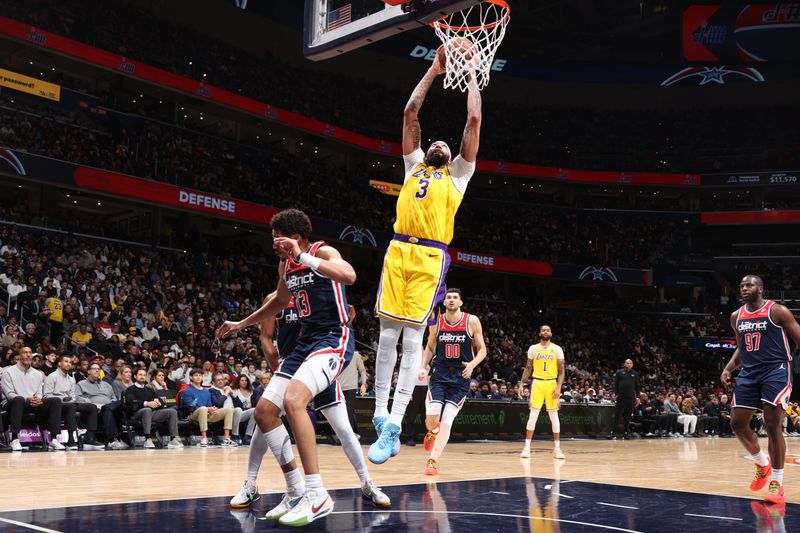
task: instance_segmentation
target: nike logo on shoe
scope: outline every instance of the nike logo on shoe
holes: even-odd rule
[[[329,499],[329,495],[319,506],[314,506],[312,503],[312,513],[315,514],[322,508]]]

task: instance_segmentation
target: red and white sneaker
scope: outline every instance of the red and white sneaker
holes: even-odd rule
[[[772,468],[770,464],[768,464],[764,466],[755,465],[755,472],[753,480],[750,485],[750,490],[755,492],[760,490],[766,485],[770,478],[772,473]]]
[[[785,503],[784,489],[781,483],[774,480],[772,480],[769,485],[767,493],[765,496],[764,501],[771,504],[781,505]]]
[[[423,445],[425,452],[431,452],[433,449],[436,437],[438,433],[438,429],[435,433],[433,430],[428,432],[424,438]]]
[[[436,459],[429,458],[426,463],[425,472],[426,475],[438,475],[438,467]]]

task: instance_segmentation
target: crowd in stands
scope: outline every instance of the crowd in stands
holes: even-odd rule
[[[385,214],[393,211],[393,197],[383,195],[369,187],[370,169],[364,164],[359,168],[344,168],[278,149],[243,145],[214,136],[147,120],[121,126],[122,118],[110,120],[83,113],[66,113],[55,108],[0,98],[0,143],[59,159],[246,199],[278,207],[298,207],[319,216],[389,233],[391,220]],[[649,267],[660,262],[673,251],[686,249],[693,226],[682,221],[632,213],[608,213],[508,202],[498,202],[467,196],[458,216],[454,246],[477,251],[544,261],[582,264],[597,263],[610,266]],[[335,192],[337,201],[331,201],[330,192]]]
[[[485,107],[492,110],[492,122],[483,129],[481,158],[572,168],[691,172],[788,168],[797,163],[797,109],[779,107],[743,109],[704,108],[688,111],[640,110],[558,109],[541,105],[526,107],[488,98]],[[42,0],[30,2],[6,1],[0,13],[73,39],[299,113],[346,128],[385,139],[395,139],[399,136],[401,112],[412,89],[400,90],[368,80],[355,80],[340,75],[290,65],[274,57],[262,57],[149,15],[123,3],[64,1],[54,8]],[[453,131],[453,117],[464,116],[464,98],[436,95],[436,103],[424,107],[425,136],[449,140],[457,146],[460,127]],[[331,97],[346,94],[348,98]]]
[[[224,319],[242,317],[256,308],[261,297],[271,289],[274,265],[264,266],[269,260],[219,252],[189,254],[125,245],[115,241],[75,237],[70,234],[0,225],[0,296],[0,357],[6,369],[27,357],[30,366],[49,376],[60,369],[76,383],[65,382],[60,401],[65,405],[82,394],[99,408],[86,440],[92,445],[97,421],[112,421],[131,387],[148,384],[155,391],[192,387],[193,411],[181,413],[205,432],[209,423],[222,422],[226,446],[247,438],[253,427],[247,413],[272,375],[258,345],[257,331],[250,331],[218,344],[212,334]],[[478,296],[464,308],[481,317],[489,355],[486,362],[476,369],[471,399],[525,400],[530,391],[519,387],[527,347],[534,342],[535,326],[548,322],[568,356],[563,401],[577,403],[610,403],[615,401],[613,375],[626,356],[635,359],[647,403],[672,393],[695,401],[694,407],[704,411],[707,399],[725,392],[716,384],[721,360],[696,357],[681,339],[685,332],[669,319],[629,313],[613,314],[583,310],[545,309],[538,313],[531,303],[495,301]],[[367,372],[366,395],[372,394],[377,323],[372,316],[374,295],[371,284],[350,291],[350,301],[359,310],[353,325]],[[157,414],[165,399],[148,395],[129,399],[153,410],[143,421],[143,427],[165,423],[164,435],[177,436],[171,414]],[[107,441],[112,448],[126,445],[113,430]],[[141,420],[140,407],[127,412],[131,419]],[[66,408],[52,424],[75,413]],[[708,323],[693,327],[712,328]],[[96,385],[103,380],[111,387]]]

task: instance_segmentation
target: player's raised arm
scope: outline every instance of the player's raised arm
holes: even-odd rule
[[[402,143],[403,155],[408,155],[421,147],[421,129],[418,117],[418,114],[427,93],[436,76],[443,73],[444,69],[439,60],[439,53],[437,52],[432,65],[417,85],[411,95],[404,110]]]
[[[338,250],[329,246],[320,247],[315,256],[302,252],[297,240],[287,237],[277,237],[272,241],[275,248],[283,250],[286,256],[294,258],[295,262],[308,266],[329,279],[347,285],[351,285],[355,283],[357,277],[354,269],[347,261],[343,260]]]
[[[482,102],[481,95],[473,73],[472,78],[468,86],[467,105],[467,121],[462,138],[460,150],[461,157],[466,161],[472,163],[476,162],[480,136],[480,131],[482,116]]]
[[[470,379],[475,368],[485,360],[487,355],[487,350],[482,331],[482,326],[478,317],[474,315],[470,315],[469,318],[468,328],[470,329],[474,347],[477,352],[473,360],[468,363],[464,363],[465,367],[462,374],[465,379]]]
[[[425,347],[423,351],[423,355],[419,372],[419,380],[424,380],[429,371],[428,367],[435,353],[438,333],[438,324],[429,326],[429,336]]]
[[[740,342],[739,333],[736,327],[736,321],[738,312],[734,312],[730,318],[731,326],[734,332],[736,339],[737,347],[734,352],[729,361],[724,368],[721,374],[720,378],[723,385],[730,385],[731,373],[741,366],[740,349]]]
[[[221,339],[239,331],[249,326],[263,321],[270,318],[274,318],[289,302],[291,298],[291,294],[288,289],[284,280],[285,262],[281,261],[279,265],[279,281],[275,296],[276,297],[266,300],[262,306],[247,317],[239,322],[227,321],[216,331],[216,338]]]

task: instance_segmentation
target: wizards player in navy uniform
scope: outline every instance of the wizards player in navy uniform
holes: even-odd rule
[[[755,476],[749,488],[753,491],[761,490],[769,481],[765,502],[781,505],[785,503],[783,480],[786,446],[782,431],[782,425],[785,408],[792,390],[791,353],[787,335],[791,337],[797,347],[800,343],[800,327],[791,312],[784,306],[763,298],[764,282],[758,275],[747,275],[740,282],[740,292],[744,305],[730,316],[731,324],[737,337],[737,348],[721,375],[721,381],[727,385],[731,380],[731,373],[738,368],[742,368],[735,380],[732,404],[731,425],[736,436],[755,460]],[[764,425],[768,435],[769,455],[765,454],[759,444],[757,436],[750,428],[750,421],[756,409],[763,410]]]
[[[282,465],[291,496],[302,496],[286,499],[269,513],[283,525],[302,526],[331,513],[334,505],[322,483],[316,450],[316,435],[306,408],[313,398],[333,384],[353,353],[347,351],[352,333],[347,324],[349,317],[344,285],[355,283],[356,274],[352,266],[342,258],[338,251],[322,242],[310,243],[311,223],[306,213],[295,209],[288,209],[277,214],[271,219],[274,249],[280,257],[278,285],[275,296],[246,318],[238,322],[226,321],[217,332],[217,338],[223,338],[242,329],[276,316],[294,299],[302,333],[291,353],[285,357],[262,397],[266,402],[260,402],[256,409],[257,421],[269,445]],[[300,475],[292,454],[288,435],[278,416],[283,409],[286,413],[293,430],[305,474],[305,481]],[[296,465],[289,473],[285,470]]]
[[[449,288],[446,293],[443,303],[446,311],[439,316],[436,325],[430,327],[428,341],[424,350],[419,379],[423,381],[430,371],[430,379],[426,407],[426,425],[428,432],[424,441],[424,449],[431,453],[426,462],[425,474],[430,475],[438,474],[438,460],[449,438],[452,425],[465,400],[473,370],[486,358],[486,349],[480,321],[477,316],[464,313],[461,309],[463,303],[460,290],[456,288]]]
[[[317,411],[322,413],[329,422],[340,441],[344,452],[360,479],[362,496],[377,508],[389,508],[392,501],[372,482],[360,444],[350,424],[343,393],[337,380],[313,399]],[[293,379],[289,369],[296,365],[282,365],[281,354],[296,354],[294,349],[302,333],[299,316],[293,298],[277,317],[264,320],[260,325],[260,341],[271,368],[275,371],[275,380]],[[256,419],[258,424],[249,448],[247,477],[242,488],[230,501],[231,507],[239,509],[248,507],[260,498],[256,482],[259,470],[268,446],[259,426],[271,417],[271,402],[265,398],[257,403]],[[268,512],[266,518],[270,520],[277,520],[300,501],[302,494],[289,484],[287,478],[287,492],[280,504]],[[297,468],[293,457],[275,456],[285,474]],[[355,347],[354,334],[346,350],[352,355]],[[273,292],[265,298],[264,305],[277,295]],[[355,310],[350,306],[348,317],[354,316]],[[274,341],[277,326],[277,347]]]

